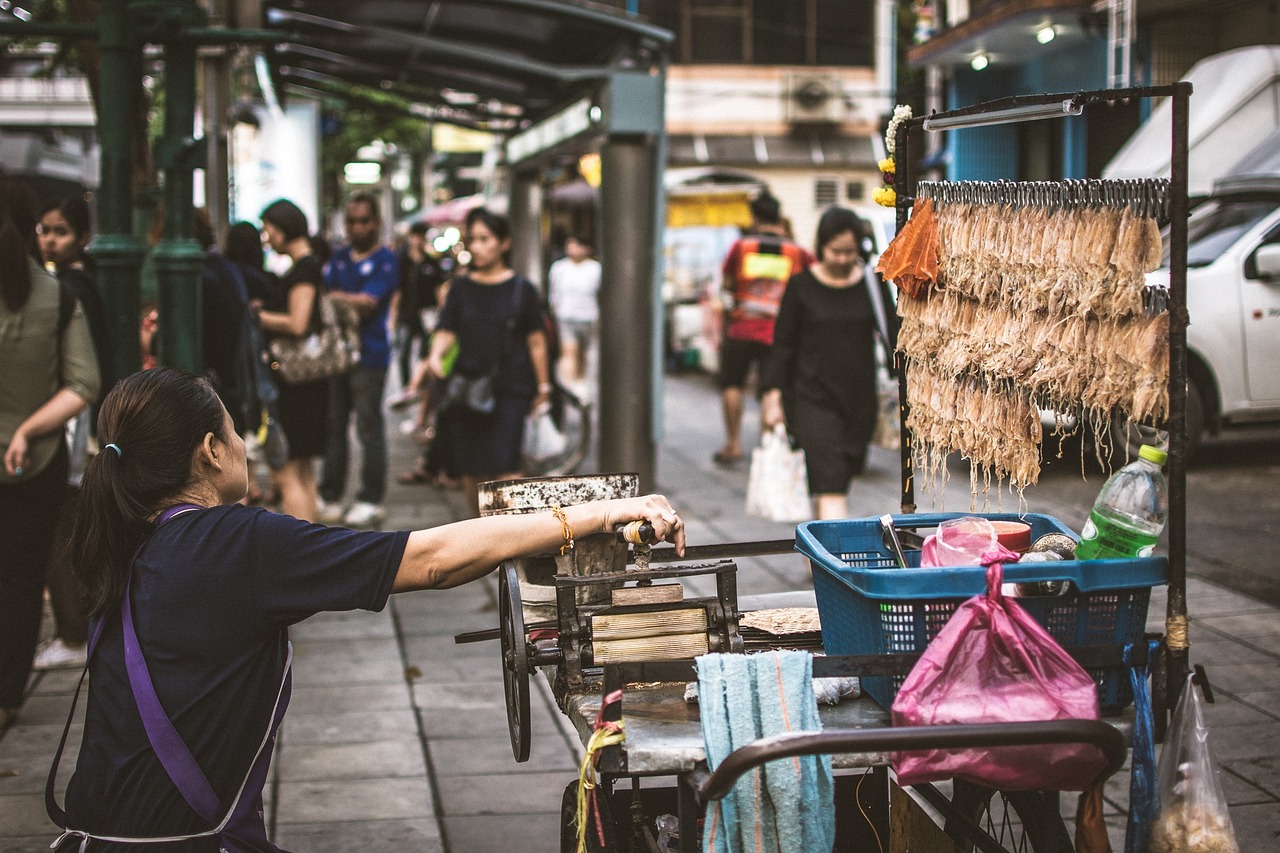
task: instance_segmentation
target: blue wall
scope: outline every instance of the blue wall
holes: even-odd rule
[[[1061,49],[1019,65],[992,65],[978,73],[962,65],[954,70],[948,93],[948,109],[955,109],[981,102],[1014,95],[1099,89],[1106,88],[1106,42],[1099,37],[1077,46]],[[1018,125],[1000,125],[991,127],[949,132],[949,151],[948,180],[1008,180],[1018,177]],[[1085,177],[1087,127],[1085,117],[1064,119],[1061,159],[1065,178]]]

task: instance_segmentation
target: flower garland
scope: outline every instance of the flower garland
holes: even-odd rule
[[[896,105],[885,133],[885,147],[889,156],[877,163],[885,186],[874,190],[872,196],[874,202],[884,207],[895,207],[897,202],[894,186],[896,171],[895,157],[896,149],[896,134],[900,125],[912,117],[912,111],[910,105]]]

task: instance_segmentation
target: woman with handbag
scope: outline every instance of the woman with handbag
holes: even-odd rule
[[[271,249],[290,258],[293,266],[280,278],[277,297],[263,304],[258,316],[263,331],[270,337],[304,338],[315,329],[323,279],[321,263],[313,254],[306,216],[294,203],[282,199],[272,203],[262,212],[263,232]],[[299,519],[310,520],[317,516],[318,487],[315,472],[315,460],[323,455],[326,449],[329,397],[329,383],[327,378],[294,384],[277,375],[279,394],[278,405],[281,423],[288,446],[288,460],[275,475],[281,494],[282,511]]]
[[[424,530],[380,532],[332,528],[238,504],[247,489],[245,447],[208,381],[177,369],[160,368],[124,378],[102,403],[102,452],[88,466],[71,539],[73,562],[90,594],[95,619],[88,664],[89,692],[79,756],[67,789],[65,814],[50,797],[46,802],[55,823],[66,830],[53,847],[61,852],[122,853],[139,850],[277,853],[264,828],[261,797],[277,728],[288,704],[291,683],[288,627],[318,612],[385,608],[390,593],[455,587],[486,576],[504,559],[555,552],[575,537],[611,531],[619,524],[645,519],[683,555],[684,525],[663,496],[586,503],[532,514],[471,519]]]
[[[64,430],[68,421],[89,406],[99,395],[100,378],[87,319],[72,293],[36,263],[36,202],[30,190],[10,177],[0,175],[0,366],[0,453],[4,461],[0,469],[0,593],[0,732],[16,720],[32,667],[41,621],[42,594],[60,508],[68,496],[68,453]]]
[[[481,207],[468,213],[465,223],[466,244],[471,257],[468,269],[453,279],[431,342],[428,370],[439,379],[449,376],[440,414],[451,437],[452,469],[462,475],[470,508],[478,514],[478,484],[482,481],[520,477],[521,447],[526,416],[535,408],[549,404],[552,389],[546,337],[539,294],[531,281],[514,273],[506,259],[512,242],[508,220]],[[445,356],[456,341],[458,348],[451,372],[445,369]]]
[[[761,414],[763,431],[783,424],[805,452],[809,487],[818,519],[844,518],[848,516],[847,494],[852,478],[864,470],[868,445],[875,430],[878,411],[875,347],[876,336],[888,338],[889,297],[882,281],[866,267],[869,239],[868,225],[848,209],[830,208],[820,217],[815,244],[816,264],[790,278],[779,309],[772,352],[762,382]]]

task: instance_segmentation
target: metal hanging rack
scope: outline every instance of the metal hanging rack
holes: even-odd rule
[[[898,231],[904,227],[915,198],[958,199],[993,199],[984,203],[1063,206],[1131,206],[1137,212],[1150,212],[1170,225],[1170,278],[1168,291],[1148,298],[1148,311],[1160,303],[1169,313],[1169,439],[1168,462],[1169,508],[1168,526],[1169,568],[1163,691],[1168,709],[1174,707],[1190,667],[1186,597],[1186,329],[1189,320],[1186,304],[1188,185],[1188,124],[1191,83],[1183,81],[1170,85],[1009,97],[904,121],[896,128],[895,147],[902,155],[896,176]],[[1172,144],[1170,178],[1152,181],[970,182],[919,182],[909,156],[911,135],[921,131],[958,130],[1000,124],[1081,115],[1088,104],[1171,97],[1172,101]],[[897,360],[901,417],[902,513],[915,513],[913,442],[906,424],[909,413],[905,360]]]

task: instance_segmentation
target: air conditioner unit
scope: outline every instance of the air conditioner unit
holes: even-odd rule
[[[784,110],[786,121],[792,124],[837,124],[845,121],[848,107],[839,76],[828,74],[806,73],[790,73],[785,77]]]

